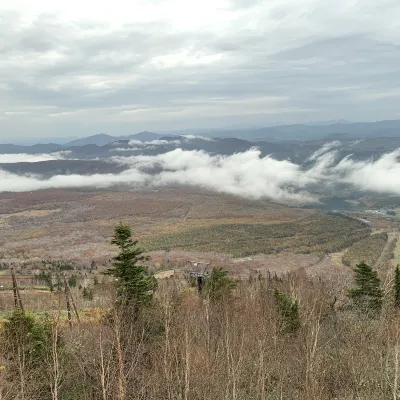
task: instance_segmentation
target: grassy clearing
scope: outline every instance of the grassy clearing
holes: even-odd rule
[[[315,214],[295,221],[277,224],[219,224],[208,227],[190,229],[175,233],[160,235],[145,239],[141,244],[147,251],[158,250],[177,249],[193,251],[226,253],[238,257],[256,254],[272,254],[287,251],[306,254],[313,253],[322,254],[326,252],[337,252],[370,235],[370,229],[359,221],[341,216],[322,214]]]
[[[331,254],[331,259],[333,264],[338,267],[343,267],[343,265],[342,258],[344,253],[343,251],[341,252]]]
[[[374,265],[378,260],[384,249],[388,240],[388,233],[378,233],[365,238],[354,244],[344,253],[342,258],[343,264],[349,266],[353,267],[357,264],[361,262],[365,262],[370,265]]]

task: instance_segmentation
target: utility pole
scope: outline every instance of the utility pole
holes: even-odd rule
[[[67,311],[68,322],[70,327],[72,326],[71,304],[70,301],[72,302],[72,305],[77,319],[80,324],[80,319],[78,311],[73,297],[67,280],[65,274],[63,274],[64,286],[64,290],[66,299]]]
[[[67,316],[69,327],[72,328],[72,323],[71,306],[68,291],[66,278],[64,274],[63,279],[64,277],[64,291],[66,300],[67,312]]]
[[[19,308],[24,314],[24,310],[23,306],[22,301],[16,279],[14,268],[11,268],[12,281],[13,285],[14,305],[15,309]]]

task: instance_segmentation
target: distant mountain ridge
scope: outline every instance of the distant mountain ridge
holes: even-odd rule
[[[58,144],[50,143],[48,144],[22,145],[8,144],[0,144],[0,154],[16,154],[20,153],[31,154],[37,154],[46,153],[46,154],[59,151],[64,150],[64,146]]]
[[[392,120],[373,122],[346,123],[346,121],[339,120],[336,124],[327,125],[314,123],[306,124],[282,125],[269,127],[228,130],[209,130],[199,129],[199,135],[217,139],[238,139],[253,142],[285,143],[292,142],[327,141],[339,140],[344,141],[363,139],[390,138],[400,138],[400,120]],[[74,140],[63,145],[54,143],[30,145],[0,144],[0,153],[16,154],[21,153],[33,154],[54,152],[71,148],[80,153],[84,153],[86,149],[96,151],[94,146],[106,146],[114,142],[129,140],[147,141],[172,139],[182,137],[171,132],[167,133],[159,133],[144,131],[136,134],[121,136],[114,136],[106,134],[98,134]],[[227,147],[225,152],[229,153],[231,148],[242,147],[233,145],[231,140],[225,143]],[[213,148],[219,143],[210,144],[203,143],[202,147]],[[217,151],[223,151],[224,142]],[[78,151],[77,147],[84,147]]]
[[[265,140],[284,141],[297,140],[301,141],[335,139],[342,140],[351,140],[369,138],[392,137],[400,137],[400,120],[385,120],[387,121],[347,123],[338,123],[330,125],[306,125],[302,124],[277,126],[264,128],[253,130],[249,136],[249,140]],[[245,133],[237,132],[236,137],[242,137],[240,135]],[[228,132],[228,136],[231,136],[232,132]]]
[[[65,147],[79,146],[88,145],[94,145],[103,146],[116,141],[123,140],[133,140],[148,141],[160,139],[162,137],[167,135],[163,134],[159,134],[147,131],[143,131],[136,134],[125,136],[113,136],[105,134],[98,134],[83,138],[74,140],[65,144]]]
[[[305,124],[280,125],[260,128],[222,129],[199,129],[197,133],[202,136],[217,138],[236,138],[251,141],[273,141],[277,142],[288,141],[335,140],[352,140],[366,138],[395,137],[400,137],[400,120],[386,120],[374,122],[351,122],[344,120],[313,122]],[[157,133],[144,131],[133,135],[116,137],[108,135],[96,135],[86,138],[80,139],[67,143],[66,146],[73,146],[85,144],[96,144],[101,146],[119,140],[133,140],[150,141],[173,135],[172,133]],[[197,135],[194,129],[192,134]]]
[[[82,146],[86,145],[95,144],[101,146],[105,145],[116,139],[113,136],[105,134],[97,134],[91,136],[74,140],[69,142],[64,145],[65,147]]]
[[[127,167],[123,161],[124,157],[147,156],[156,156],[168,153],[178,149],[185,151],[202,151],[212,155],[227,156],[256,149],[260,152],[260,157],[269,156],[277,160],[287,160],[307,169],[313,166],[317,159],[310,157],[325,144],[328,140],[301,141],[250,141],[237,138],[216,138],[212,140],[207,138],[178,136],[162,136],[160,140],[138,143],[132,142],[128,139],[114,141],[103,146],[92,144],[59,148],[54,145],[19,146],[7,145],[8,150],[16,154],[15,161],[11,162],[5,156],[5,161],[0,162],[0,170],[6,171],[17,174],[39,174],[44,177],[73,174],[86,175],[104,173],[118,173]],[[357,140],[345,140],[335,144],[334,149],[336,153],[335,163],[350,155],[354,160],[375,160],[384,154],[400,148],[400,136],[396,138],[377,138]],[[45,146],[54,151],[63,150],[62,159],[43,161],[30,162],[18,161],[25,158],[19,158],[18,153],[39,154],[46,154]]]

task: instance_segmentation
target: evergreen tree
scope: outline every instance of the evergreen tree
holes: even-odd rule
[[[26,313],[19,309],[15,309],[13,312],[5,316],[6,319],[2,327],[0,334],[0,338],[3,345],[6,345],[2,349],[2,358],[6,360],[6,370],[9,374],[8,378],[19,385],[19,393],[10,397],[14,399],[46,399],[55,398],[49,384],[49,378],[53,379],[54,370],[50,360],[55,360],[51,357],[57,356],[57,365],[59,376],[63,376],[68,370],[64,370],[64,366],[66,361],[66,355],[64,343],[60,336],[54,334],[58,322],[47,315],[40,316]],[[2,378],[2,386],[4,382],[4,375]]]
[[[366,313],[375,313],[381,311],[382,305],[383,293],[380,284],[380,280],[377,275],[377,273],[367,264],[363,262],[356,265],[354,272],[355,287],[349,290],[348,296],[360,310]]]
[[[275,289],[275,298],[278,309],[282,317],[282,326],[284,331],[289,332],[293,332],[297,331],[300,326],[300,322],[299,307],[297,300],[293,300],[286,294],[282,292],[278,289]]]
[[[89,300],[93,300],[93,292],[89,289],[86,287],[85,286],[82,292],[82,295],[84,299]]]
[[[400,268],[398,264],[395,271],[395,281],[394,285],[395,293],[395,306],[400,308]]]
[[[132,233],[130,227],[120,223],[115,228],[112,243],[118,246],[120,250],[119,254],[113,258],[112,267],[103,272],[107,275],[113,276],[117,279],[118,297],[118,303],[128,305],[133,304],[136,310],[139,307],[150,303],[153,297],[153,293],[157,286],[157,282],[154,276],[148,274],[148,268],[142,264],[150,258],[143,255],[143,250],[137,246],[138,241],[132,239]]]
[[[70,287],[76,287],[77,283],[77,276],[75,275],[71,275],[68,280],[68,283]]]
[[[2,339],[6,341],[10,352],[15,355],[23,353],[26,358],[26,361],[30,363],[43,364],[45,352],[49,345],[51,336],[51,330],[49,324],[39,322],[32,314],[26,314],[19,309],[15,309],[12,313],[7,316],[2,334]]]
[[[224,297],[229,296],[232,292],[232,291],[236,286],[236,282],[228,276],[228,272],[222,268],[213,268],[210,276],[207,280],[204,286],[204,293],[212,300],[219,300]]]

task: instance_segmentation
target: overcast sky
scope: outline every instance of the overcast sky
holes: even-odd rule
[[[0,138],[2,142],[22,137],[81,136],[103,132],[116,135],[134,133],[143,130],[161,130],[231,126],[237,124],[267,125],[321,120],[344,119],[363,121],[400,118],[400,0],[200,0],[153,0],[107,1],[95,0],[0,0]]]

